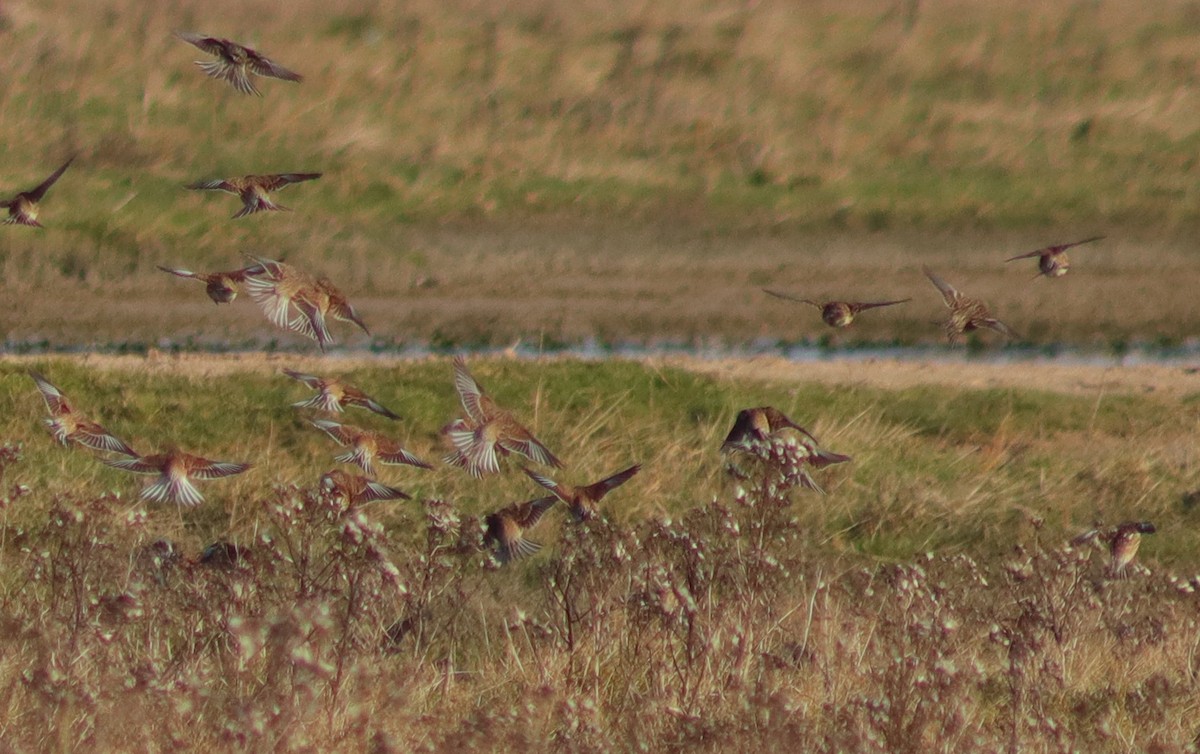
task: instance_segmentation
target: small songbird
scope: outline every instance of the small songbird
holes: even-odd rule
[[[251,551],[249,547],[224,540],[217,540],[206,546],[198,558],[200,564],[210,568],[229,571],[246,564],[251,560]]]
[[[205,283],[207,294],[214,303],[218,304],[234,302],[238,294],[238,285],[244,282],[249,274],[262,274],[262,265],[254,265],[236,270],[207,273],[201,273],[179,268],[171,268],[159,265],[160,270],[180,277],[198,280]]]
[[[400,489],[383,484],[364,476],[353,474],[340,470],[331,470],[323,475],[320,480],[321,489],[333,497],[345,500],[347,507],[375,501],[408,500],[412,497]]]
[[[443,431],[455,448],[455,452],[444,459],[447,463],[465,468],[473,477],[480,478],[486,473],[499,473],[499,456],[515,452],[541,464],[562,468],[564,464],[506,410],[499,407],[481,388],[467,369],[465,360],[460,356],[454,360],[455,384],[467,417],[451,422]]]
[[[38,372],[30,370],[29,374],[36,384],[51,416],[42,420],[59,443],[65,446],[72,441],[91,449],[114,452],[131,457],[139,455],[130,446],[113,435],[101,425],[85,418],[75,411],[68,400],[61,391]]]
[[[575,521],[580,522],[592,519],[598,514],[598,503],[609,492],[623,484],[640,471],[641,465],[637,464],[590,485],[575,487],[558,483],[552,479],[527,468],[523,469],[526,474],[537,483],[551,491],[557,498],[567,505]]]
[[[104,463],[115,468],[142,474],[156,474],[157,478],[143,488],[140,497],[145,500],[162,503],[170,502],[189,507],[199,505],[204,499],[192,484],[191,480],[208,480],[227,477],[243,473],[253,466],[249,463],[241,463],[213,461],[172,448],[165,453],[117,460],[105,460]]]
[[[943,324],[949,342],[954,343],[964,333],[973,331],[979,328],[988,328],[1009,338],[1018,338],[1018,334],[1008,326],[991,315],[987,307],[981,302],[964,295],[937,275],[927,266],[922,268],[926,275],[942,294],[945,304],[951,311],[950,317]]]
[[[765,293],[778,298],[808,304],[821,310],[821,315],[824,322],[831,327],[839,328],[849,326],[861,311],[869,309],[895,305],[911,301],[911,298],[879,302],[854,302],[838,301],[818,302],[767,289],[762,289]]]
[[[544,515],[556,503],[556,497],[548,496],[524,502],[515,503],[490,514],[485,517],[486,532],[484,538],[485,544],[494,543],[496,547],[496,558],[503,564],[538,552],[541,548],[540,544],[524,538],[524,534],[534,528]]]
[[[808,430],[797,424],[776,408],[768,406],[739,410],[734,424],[721,446],[722,452],[751,452],[754,444],[768,441],[783,430],[790,429],[800,433],[799,445],[805,452],[807,462],[815,468],[822,468],[831,464],[847,462],[853,459],[849,456],[831,452],[820,448],[816,439]]]
[[[334,458],[339,462],[356,464],[368,474],[374,476],[374,462],[377,458],[380,463],[388,465],[409,465],[427,469],[433,468],[430,464],[418,458],[405,449],[396,441],[377,432],[326,420],[312,420],[311,424],[326,433],[340,445],[351,447],[350,451]]]
[[[1071,248],[1103,239],[1106,236],[1096,236],[1070,243],[1053,245],[1034,251],[1009,258],[1006,262],[1038,256],[1039,274],[1052,278],[1061,277],[1069,271],[1070,263],[1065,251]]]
[[[341,413],[344,406],[356,406],[364,408],[393,420],[399,420],[401,417],[380,404],[364,392],[339,378],[324,378],[287,369],[282,369],[284,374],[303,383],[319,393],[310,399],[291,404],[296,407],[313,408],[335,413]]]
[[[250,48],[228,40],[191,32],[176,31],[174,36],[216,57],[214,61],[194,61],[210,77],[224,80],[240,92],[261,96],[249,78],[249,74],[297,82],[302,81],[302,76],[277,64]]]
[[[222,191],[238,195],[243,203],[243,208],[233,215],[232,220],[262,211],[290,211],[290,208],[274,203],[269,196],[269,192],[277,191],[291,184],[320,178],[323,173],[288,173],[286,174],[251,175],[224,179],[214,179],[195,182],[185,187],[191,190],[213,190]]]
[[[346,296],[326,277],[321,277],[316,280],[315,286],[320,295],[324,295],[327,301],[325,305],[327,315],[331,316],[340,321],[355,324],[366,334],[370,336],[370,331],[349,302]]]
[[[1097,527],[1070,540],[1073,546],[1080,546],[1097,539],[1106,543],[1109,549],[1111,558],[1109,568],[1110,574],[1115,577],[1123,574],[1125,569],[1134,558],[1140,545],[1141,534],[1153,534],[1157,531],[1153,523],[1146,521],[1128,521],[1113,527]]]
[[[35,227],[44,227],[37,219],[39,212],[39,203],[48,191],[68,168],[76,157],[72,156],[46,179],[36,187],[28,191],[18,193],[11,199],[0,201],[0,208],[8,208],[9,216],[4,220],[4,224],[18,224]]]

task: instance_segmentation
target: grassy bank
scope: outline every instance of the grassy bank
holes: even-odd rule
[[[288,407],[308,392],[275,372],[280,366],[329,367],[284,357],[255,361],[160,360],[99,369],[77,361],[7,362],[0,368],[1,434],[22,450],[3,465],[4,662],[0,684],[10,720],[5,739],[32,747],[103,748],[132,729],[153,740],[263,748],[490,750],[519,746],[587,751],[636,747],[723,750],[746,743],[802,742],[807,750],[919,750],[1170,747],[1190,738],[1197,601],[1187,578],[1197,570],[1195,396],[1107,393],[1084,396],[1021,389],[903,388],[732,380],[631,363],[474,361],[475,376],[569,464],[556,477],[585,483],[637,461],[645,469],[602,503],[608,522],[576,528],[557,510],[531,536],[547,546],[537,557],[496,570],[479,548],[481,514],[540,492],[512,467],[502,477],[476,481],[453,469],[386,468],[380,476],[426,502],[375,504],[345,516],[314,492],[317,476],[332,466],[333,445]],[[103,466],[84,451],[58,449],[37,424],[41,403],[23,369],[33,362],[82,407],[140,450],[173,443],[211,457],[257,463],[247,475],[203,484],[207,503],[183,513],[134,501],[139,479]],[[738,408],[775,404],[854,461],[816,474],[829,493],[759,498],[725,476],[717,449]],[[435,430],[458,412],[447,360],[356,367],[347,375],[404,418],[395,424],[351,412],[345,419],[392,431],[422,458],[443,454]],[[1064,546],[1067,539],[1093,526],[1134,518],[1156,523],[1127,579],[1106,578],[1107,552]],[[248,559],[224,570],[195,562],[204,545],[220,538],[249,548]],[[165,536],[185,555],[165,565],[144,548]]]

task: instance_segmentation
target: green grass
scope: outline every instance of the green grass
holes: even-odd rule
[[[727,379],[629,362],[471,360],[476,379],[570,464],[554,477],[585,483],[638,460],[644,470],[602,502],[605,521],[576,527],[555,510],[531,536],[547,546],[533,558],[496,569],[481,550],[482,514],[541,491],[514,469],[479,482],[441,464],[432,471],[386,468],[380,476],[423,501],[375,504],[345,513],[312,490],[334,447],[288,406],[308,391],[275,371],[284,365],[344,374],[404,417],[394,425],[356,410],[343,418],[392,430],[424,458],[439,456],[436,428],[459,412],[448,359],[317,368],[292,358],[156,359],[98,362],[64,359],[0,362],[0,596],[1,690],[9,715],[5,739],[20,748],[118,749],[130,735],[179,748],[489,751],[515,746],[528,750],[726,750],[799,745],[811,751],[936,751],[1073,746],[1115,751],[1134,738],[1152,747],[1193,735],[1196,552],[1195,516],[1197,403],[1150,395],[1074,396],[1027,390],[904,389]],[[173,443],[215,458],[255,461],[247,474],[201,485],[209,500],[197,509],[178,511],[136,502],[137,479],[103,466],[85,449],[57,447],[37,423],[43,408],[25,368],[44,371],[79,407],[142,450]],[[717,450],[738,408],[766,404],[780,407],[853,462],[815,472],[830,494],[761,495],[756,480],[730,481]],[[1156,522],[1125,579],[1106,576],[1107,552],[1064,542],[1092,525],[1132,518]],[[224,569],[198,562],[203,546],[217,539],[236,541],[250,554]],[[151,543],[166,536],[182,558],[156,561]]]

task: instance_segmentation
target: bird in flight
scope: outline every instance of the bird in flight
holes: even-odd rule
[[[91,449],[118,453],[126,456],[135,457],[139,454],[129,446],[113,435],[101,425],[85,418],[76,411],[62,392],[38,372],[30,370],[29,374],[36,384],[43,398],[50,416],[42,420],[58,442],[64,446],[73,441]]]
[[[255,274],[262,274],[263,270],[262,265],[253,265],[236,270],[207,273],[195,272],[185,269],[168,267],[159,265],[158,269],[179,277],[197,280],[206,284],[205,291],[212,301],[217,304],[230,303],[235,300],[238,294],[238,285],[245,282],[248,275]]]
[[[544,515],[555,503],[557,498],[552,495],[524,502],[514,503],[486,516],[485,519],[486,531],[484,539],[485,543],[494,543],[496,547],[496,558],[503,564],[536,553],[541,549],[541,544],[524,538],[525,533],[535,527]]]
[[[216,57],[214,61],[194,61],[208,76],[226,81],[237,90],[245,94],[262,95],[250,80],[250,74],[296,82],[301,82],[302,76],[275,63],[253,49],[226,39],[190,32],[175,31],[174,36]]]
[[[321,177],[323,173],[286,173],[281,174],[249,175],[224,179],[215,179],[199,181],[185,186],[190,190],[216,190],[238,195],[243,203],[243,208],[233,215],[232,220],[262,211],[290,211],[290,208],[277,204],[270,199],[269,193],[295,183],[313,180]]]
[[[1009,258],[1006,262],[1038,256],[1039,275],[1055,278],[1065,275],[1069,271],[1070,263],[1065,251],[1071,248],[1103,239],[1106,236],[1096,236],[1070,243],[1053,245]]]
[[[895,305],[911,301],[911,298],[879,302],[858,302],[838,301],[818,302],[767,289],[762,289],[765,293],[778,298],[808,304],[821,310],[821,315],[824,322],[831,327],[839,328],[849,326],[861,311],[875,308]]]
[[[283,372],[286,376],[299,381],[318,393],[310,399],[291,404],[296,407],[320,409],[332,413],[341,413],[344,406],[358,406],[393,420],[399,420],[400,416],[383,406],[363,391],[336,377],[320,377],[284,368]]]
[[[473,477],[480,478],[485,473],[499,473],[499,457],[511,453],[520,454],[538,463],[562,469],[563,463],[508,411],[498,406],[490,396],[485,393],[467,369],[465,360],[460,356],[454,360],[455,385],[467,416],[451,422],[443,431],[455,448],[455,452],[445,459],[447,463],[465,468]]]
[[[337,462],[357,464],[367,474],[374,476],[374,461],[389,465],[410,465],[426,469],[433,468],[430,464],[420,459],[402,447],[400,443],[376,431],[364,429],[327,420],[312,420],[311,424],[325,433],[340,445],[351,448],[348,452],[334,457]]]
[[[578,487],[557,483],[552,479],[528,468],[524,469],[525,473],[534,481],[549,490],[560,500],[567,505],[575,521],[580,522],[589,520],[598,514],[598,503],[611,491],[625,483],[640,471],[641,467],[639,463],[592,484]]]
[[[249,463],[213,461],[172,448],[166,453],[115,460],[103,460],[106,465],[135,473],[157,475],[157,479],[145,486],[140,495],[142,499],[163,503],[171,502],[186,507],[193,507],[203,502],[203,497],[193,485],[191,480],[211,480],[243,473],[253,466]]]
[[[922,268],[926,275],[942,294],[945,304],[951,311],[950,316],[943,324],[949,342],[954,343],[964,333],[973,331],[979,328],[988,328],[1011,339],[1019,337],[1009,326],[992,316],[987,307],[981,301],[966,296],[945,281],[926,266]]]
[[[0,208],[8,208],[9,216],[4,220],[4,224],[18,224],[35,227],[44,227],[37,219],[39,212],[39,203],[48,191],[68,168],[76,157],[72,156],[39,185],[31,190],[18,193],[11,199],[0,201]]]

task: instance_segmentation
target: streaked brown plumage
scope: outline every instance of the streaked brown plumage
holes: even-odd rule
[[[195,182],[185,187],[191,190],[215,190],[228,192],[239,196],[243,203],[243,208],[233,215],[233,220],[262,211],[291,211],[288,207],[272,202],[268,193],[279,190],[291,184],[320,178],[323,173],[288,173],[286,174],[251,175],[224,179],[214,179]]]
[[[821,315],[824,322],[831,327],[845,327],[851,324],[857,315],[862,311],[874,308],[890,306],[908,302],[911,298],[879,302],[859,302],[837,301],[819,302],[767,289],[761,289],[766,293],[775,297],[791,301],[808,304],[821,310]]]
[[[198,280],[205,283],[207,294],[215,304],[230,303],[236,299],[238,292],[238,285],[244,282],[248,274],[258,274],[262,272],[262,265],[254,265],[236,270],[207,273],[201,273],[179,268],[171,268],[159,265],[160,270],[180,277]]]
[[[503,564],[535,553],[541,549],[541,545],[524,537],[525,533],[534,528],[545,514],[556,503],[556,496],[548,496],[537,499],[513,504],[485,516],[486,533],[484,539],[485,544],[494,543],[496,547],[496,558]]]
[[[408,500],[412,497],[400,489],[383,484],[364,476],[349,473],[338,468],[324,474],[320,480],[321,487],[327,494],[345,500],[348,507],[375,501]]]
[[[71,441],[92,449],[113,452],[136,458],[137,452],[98,423],[89,420],[75,411],[63,393],[38,372],[31,370],[29,372],[43,398],[50,416],[42,421],[59,443],[65,446]]]
[[[943,323],[949,342],[954,343],[962,334],[981,328],[990,329],[1009,338],[1019,338],[1018,334],[1007,325],[994,317],[982,302],[964,295],[937,275],[927,266],[922,268],[926,275],[942,294],[946,306],[951,310],[950,317]]]
[[[326,433],[340,445],[352,448],[347,453],[334,457],[337,462],[356,464],[368,474],[374,476],[374,462],[376,458],[381,464],[392,465],[405,464],[427,469],[432,468],[430,464],[418,458],[402,447],[400,443],[377,432],[326,420],[312,420],[311,424]]]
[[[786,429],[796,430],[800,435],[799,444],[807,453],[807,462],[818,469],[831,464],[846,462],[853,459],[849,456],[830,452],[820,448],[815,437],[803,427],[797,424],[776,408],[768,406],[739,410],[734,424],[721,446],[723,452],[744,452],[750,450],[753,443],[764,442]]]
[[[250,48],[226,39],[190,32],[175,31],[175,36],[216,57],[215,61],[194,61],[210,77],[224,80],[240,92],[261,96],[249,78],[251,74],[300,83],[302,76],[279,65]]]
[[[1156,528],[1153,523],[1146,521],[1126,521],[1114,527],[1097,527],[1072,539],[1071,544],[1075,546],[1083,545],[1093,540],[1099,540],[1106,544],[1110,553],[1109,573],[1114,576],[1120,576],[1136,555],[1140,544],[1141,535],[1156,533]]]
[[[1106,236],[1096,236],[1070,243],[1053,245],[1009,258],[1006,262],[1038,256],[1039,275],[1055,278],[1065,275],[1069,271],[1070,263],[1065,251],[1071,248],[1103,239]]]
[[[157,475],[157,479],[147,484],[139,495],[142,499],[163,503],[170,502],[189,507],[199,505],[204,499],[192,484],[191,480],[207,480],[227,477],[245,472],[253,466],[249,463],[213,461],[172,448],[164,453],[117,460],[105,460],[104,464],[135,473]]]
[[[9,216],[4,220],[4,224],[18,224],[35,227],[44,227],[37,219],[39,212],[39,203],[48,191],[68,168],[76,157],[72,156],[39,185],[31,190],[18,193],[11,199],[0,201],[0,208],[8,208]]]
[[[246,287],[249,294],[278,327],[294,331],[315,339],[323,352],[333,340],[328,328],[327,316],[357,324],[363,331],[368,330],[344,296],[325,278],[319,279],[287,263],[246,255],[262,268],[262,272],[247,274]],[[293,306],[298,313],[292,317],[291,312]]]
[[[567,505],[573,518],[578,522],[589,520],[597,515],[599,502],[609,492],[623,484],[639,472],[642,465],[637,464],[592,484],[578,487],[558,483],[546,476],[527,468],[523,469],[528,476],[540,485],[551,491],[556,497]]]
[[[508,411],[499,407],[481,388],[467,369],[465,360],[460,356],[454,359],[455,384],[467,417],[450,422],[443,431],[455,448],[455,452],[445,458],[446,463],[464,468],[478,479],[485,473],[499,473],[499,456],[516,453],[542,464],[562,469],[563,463]]]
[[[290,369],[282,369],[284,374],[319,392],[310,399],[291,404],[296,407],[315,408],[334,413],[341,413],[344,406],[356,406],[364,408],[393,420],[399,420],[400,416],[380,404],[367,394],[339,378],[331,377],[326,378],[298,372]]]

